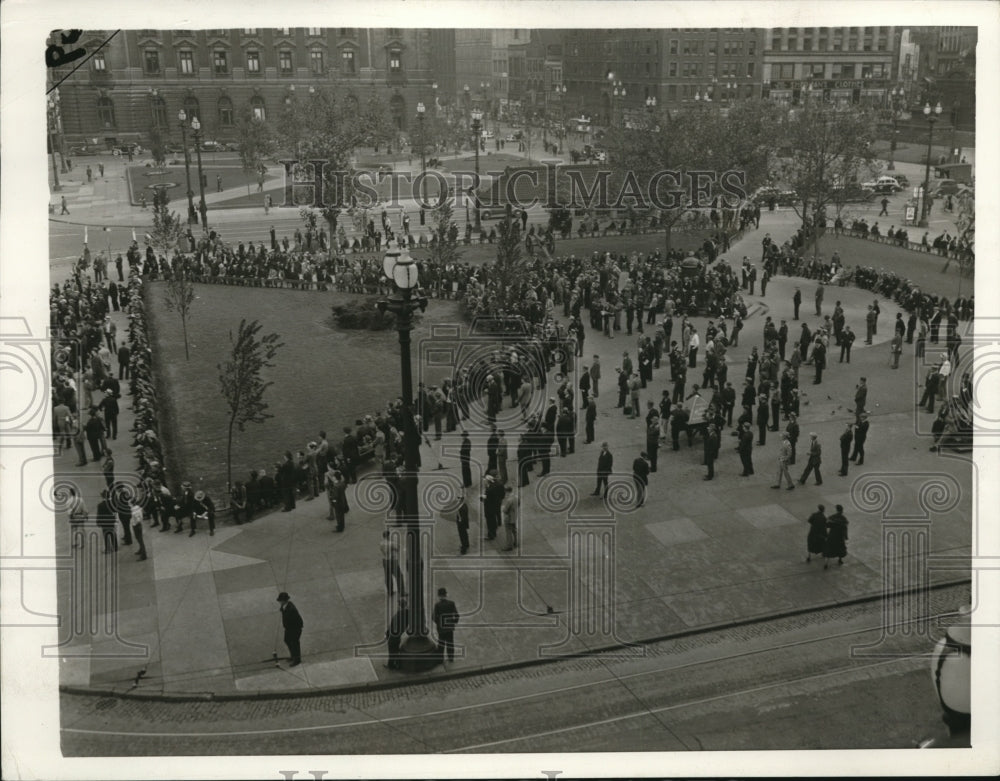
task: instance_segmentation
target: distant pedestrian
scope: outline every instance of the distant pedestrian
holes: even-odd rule
[[[409,612],[405,596],[401,596],[397,610],[390,620],[386,633],[388,648],[388,661],[384,666],[389,669],[400,669],[400,652],[402,637],[409,623]]]
[[[217,192],[222,192],[223,190],[223,184],[221,175],[217,175],[216,181],[217,187]]]
[[[70,525],[72,540],[72,548],[82,548],[84,535],[83,530],[85,525],[89,518],[88,510],[81,495],[79,495],[74,487],[70,486],[68,488],[69,497],[67,503],[67,512]]]
[[[857,465],[863,465],[865,453],[864,447],[866,442],[870,425],[868,414],[862,414],[855,428],[854,443],[854,448],[849,460],[857,462]]]
[[[467,554],[469,547],[469,513],[466,499],[462,495],[450,512],[454,514],[454,518],[458,533],[460,544],[460,555]]]
[[[92,182],[93,173],[92,168],[89,164],[86,168],[86,174],[88,183]]]
[[[468,432],[463,430],[461,435],[462,439],[459,453],[463,485],[466,489],[473,485],[472,479],[471,462],[471,441]]]
[[[648,454],[644,451],[633,461],[633,478],[636,494],[636,507],[642,507],[645,501],[650,467],[648,461]]]
[[[782,440],[779,451],[778,462],[778,473],[777,484],[771,486],[772,489],[780,489],[786,478],[788,483],[787,490],[794,490],[794,482],[789,472],[788,467],[792,461],[793,449],[789,433],[786,429],[782,434]]]
[[[793,297],[794,316],[793,319],[798,321],[799,317],[799,312],[802,300],[802,296],[800,288],[796,287]]]
[[[144,545],[142,524],[143,518],[143,511],[137,499],[134,497],[129,500],[130,520],[133,535],[138,545],[137,557],[139,561],[143,561],[147,559],[147,552]]]
[[[440,656],[441,663],[444,663],[446,653],[448,662],[454,662],[454,631],[459,621],[459,615],[455,603],[447,598],[447,589],[441,586],[438,590],[438,600],[433,609],[433,620],[437,631],[438,641],[437,651]]]
[[[518,513],[517,500],[513,493],[513,488],[510,484],[504,487],[505,495],[501,505],[501,516],[506,538],[506,545],[500,550],[505,551],[510,551],[518,547],[517,532]]]
[[[397,588],[402,596],[405,596],[405,589],[403,577],[399,564],[399,558],[400,552],[397,538],[387,530],[382,532],[382,540],[380,544],[386,588],[388,595],[392,596]]]
[[[810,473],[815,473],[816,485],[822,485],[822,479],[820,471],[822,449],[818,439],[818,433],[811,433],[807,465],[799,481],[800,484],[804,485]]]
[[[848,472],[848,467],[849,457],[854,437],[853,428],[853,424],[848,422],[844,431],[840,437],[841,467],[839,474],[841,476],[847,476]]]
[[[828,569],[829,559],[838,558],[838,565],[843,565],[843,558],[847,556],[848,522],[843,513],[843,506],[838,504],[835,513],[830,516],[827,521],[827,533],[823,553],[825,561],[823,569]]]
[[[706,428],[706,432],[704,438],[704,464],[707,468],[707,472],[703,479],[707,481],[714,479],[714,463],[718,456],[720,444],[719,433],[715,425],[710,422]]]
[[[304,625],[303,620],[295,605],[291,601],[288,592],[281,592],[276,599],[281,605],[280,609],[284,634],[284,641],[290,653],[290,668],[301,664],[301,655],[300,640]]]
[[[102,533],[104,544],[104,554],[118,552],[117,522],[118,521],[109,501],[109,495],[107,490],[101,490],[101,500],[96,507],[96,522]]]
[[[889,203],[889,199],[884,197],[881,201],[881,210],[877,216],[888,216],[888,211],[887,211]]]
[[[812,555],[822,556],[825,551],[827,532],[827,519],[825,515],[825,508],[821,503],[816,511],[807,519],[810,527],[807,538],[807,554],[806,563],[810,563]]]
[[[754,441],[750,422],[744,422],[738,435],[738,445],[737,447],[743,468],[743,471],[740,476],[747,477],[754,474],[754,469],[752,461],[752,452]]]
[[[824,283],[820,282],[815,291],[815,312],[817,317],[822,317],[822,307],[824,295]]]
[[[66,197],[61,195],[61,210],[60,215],[67,215],[71,212],[68,210]]]
[[[98,168],[100,177],[103,179],[105,170],[104,165],[103,163],[98,163]]]
[[[602,442],[598,458],[597,471],[597,484],[592,496],[598,496],[602,495],[602,485],[603,487],[603,496],[606,497],[608,490],[608,482],[613,469],[613,455],[610,451],[607,442]]]

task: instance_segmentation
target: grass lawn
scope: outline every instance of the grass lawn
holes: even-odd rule
[[[336,331],[327,324],[332,305],[357,298],[349,294],[246,288],[217,285],[195,285],[197,295],[188,324],[191,359],[186,362],[179,318],[164,308],[164,284],[155,282],[150,290],[149,315],[162,412],[160,422],[171,470],[170,482],[186,479],[203,488],[225,505],[228,410],[220,391],[217,365],[227,360],[230,348],[228,333],[238,327],[241,318],[261,320],[263,333],[278,332],[285,343],[266,379],[275,382],[266,395],[273,417],[234,436],[233,479],[246,478],[250,469],[265,467],[270,471],[285,450],[301,450],[322,429],[327,431],[330,441],[339,445],[342,428],[400,395],[400,374],[397,332]],[[429,336],[431,323],[459,322],[459,304],[432,300],[425,315],[413,334],[414,386],[418,383],[416,354],[419,341]],[[443,376],[429,376],[434,384],[441,381]]]
[[[243,171],[237,158],[218,158],[212,153],[203,155],[203,172],[206,177],[205,195],[217,192],[217,175],[222,177],[224,188],[232,193],[232,198],[211,202],[210,209],[261,206],[263,196],[257,192],[257,175],[247,176]],[[187,185],[185,169],[182,156],[176,155],[181,161],[180,165],[168,165],[163,169],[148,168],[140,165],[133,165],[126,168],[130,183],[132,205],[139,205],[138,196],[145,191],[148,203],[152,203],[153,195],[152,185],[159,183],[170,183],[175,185],[168,190],[170,201],[175,204],[182,204],[179,211],[186,212],[186,199]],[[192,160],[191,171],[191,184],[197,206],[199,192],[196,161]],[[264,181],[270,181],[278,177],[268,174]],[[152,174],[158,170],[166,170],[164,174]],[[250,195],[246,194],[248,183],[250,187]]]
[[[923,291],[953,299],[961,293],[967,296],[974,292],[974,278],[960,276],[958,262],[952,259],[947,272],[942,272],[948,260],[932,253],[923,253],[857,238],[843,237],[836,238],[830,233],[820,241],[819,254],[828,259],[835,251],[839,252],[843,264],[847,266],[866,266],[893,271],[917,284]],[[920,234],[910,230],[911,239],[919,239]]]

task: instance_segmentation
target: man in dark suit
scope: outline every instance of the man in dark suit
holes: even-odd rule
[[[860,416],[860,422],[857,423],[854,436],[854,448],[849,460],[857,462],[857,465],[863,465],[865,452],[864,448],[867,437],[870,424],[866,412]]]
[[[281,592],[276,599],[281,605],[280,609],[284,634],[284,641],[289,650],[291,661],[290,666],[294,667],[301,663],[300,639],[304,625],[302,618],[296,607],[291,601],[287,592]]]
[[[96,523],[102,532],[104,543],[104,554],[116,553],[118,549],[117,526],[117,517],[110,500],[108,490],[101,490],[101,500],[96,507]]]
[[[455,603],[447,598],[447,590],[442,586],[438,591],[438,600],[433,609],[433,620],[438,634],[438,645],[437,650],[443,664],[445,660],[445,653],[447,652],[448,662],[454,662],[454,630],[459,620],[459,615]]]
[[[591,397],[587,403],[587,410],[585,414],[586,436],[585,445],[593,442],[595,438],[595,425],[597,413],[596,401]]]
[[[852,423],[847,423],[846,427],[840,438],[841,464],[841,468],[839,474],[846,477],[848,473],[848,463],[854,436]]]
[[[707,468],[707,475],[702,479],[711,481],[714,477],[714,463],[718,455],[719,447],[719,435],[716,426],[710,423],[707,427],[704,439],[704,461]]]
[[[349,483],[357,483],[357,477],[356,470],[360,455],[359,447],[357,439],[351,431],[350,427],[344,427],[344,436],[342,443],[341,450],[344,462],[344,471],[345,477]]]
[[[290,450],[286,451],[281,464],[278,469],[277,476],[277,484],[282,497],[283,505],[282,512],[287,512],[296,508],[295,495],[297,479],[295,467]]]
[[[601,488],[603,484],[603,495],[606,497],[608,489],[608,480],[613,468],[613,455],[609,450],[607,442],[603,442],[601,448],[598,459],[597,472],[597,485],[592,495],[597,496],[601,495]]]
[[[472,486],[471,457],[471,441],[468,432],[463,430],[459,456],[460,458],[463,486],[467,488]],[[493,457],[495,459],[495,453]]]
[[[740,476],[746,477],[754,474],[754,470],[752,460],[752,453],[754,440],[750,422],[745,422],[740,431],[738,437],[738,451],[743,467],[743,471]]]
[[[637,496],[636,507],[642,507],[644,503],[646,495],[646,488],[648,484],[648,478],[650,470],[650,466],[647,453],[644,451],[633,461],[633,478]]]
[[[499,442],[499,437],[496,425],[491,425],[491,433],[487,440],[487,458],[488,456],[487,470],[493,470],[497,469],[497,453]]]
[[[383,666],[389,669],[400,669],[400,651],[402,636],[409,623],[409,613],[406,598],[401,596],[399,600],[399,607],[390,620],[386,633],[388,644],[389,661]]]

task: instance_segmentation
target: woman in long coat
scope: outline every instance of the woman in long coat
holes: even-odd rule
[[[811,556],[814,555],[820,556],[824,554],[827,537],[827,528],[828,520],[824,513],[825,507],[821,503],[816,511],[807,519],[810,527],[807,538],[807,556],[806,563],[811,562]]]
[[[827,535],[823,555],[826,560],[837,557],[839,566],[843,564],[843,559],[847,554],[846,543],[848,539],[848,522],[843,513],[842,505],[836,505],[836,512],[829,517],[827,523]],[[828,569],[828,560],[824,565],[824,569]]]

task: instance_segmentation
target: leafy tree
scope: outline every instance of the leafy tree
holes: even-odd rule
[[[166,154],[166,141],[162,131],[157,125],[152,125],[148,131],[149,139],[149,147],[153,160],[155,166],[162,166],[165,164]]]
[[[461,257],[461,252],[458,248],[458,231],[453,219],[453,210],[451,201],[447,199],[443,205],[431,212],[431,222],[433,226],[434,240],[429,248],[428,258],[436,263],[445,264],[458,262]]]
[[[521,222],[512,216],[509,204],[506,216],[497,226],[497,258],[491,269],[490,275],[497,283],[494,295],[495,304],[503,316],[515,310],[516,305],[523,302],[528,292],[529,265],[522,252]]]
[[[267,412],[268,405],[264,398],[265,392],[273,383],[262,378],[263,371],[274,366],[274,359],[279,348],[283,346],[277,334],[272,333],[260,336],[261,324],[255,319],[248,324],[244,318],[240,324],[235,339],[231,330],[229,335],[232,349],[227,363],[218,365],[221,391],[230,412],[227,445],[227,488],[232,489],[232,448],[234,428],[244,431],[247,423],[260,423],[273,416]]]
[[[241,110],[237,122],[238,147],[242,170],[247,177],[248,196],[250,192],[250,178],[261,174],[261,170],[265,168],[265,160],[273,153],[274,143],[273,131],[265,121],[254,115],[251,107],[248,102]]]
[[[186,326],[190,313],[192,305],[196,297],[193,283],[187,276],[183,269],[179,269],[166,281],[165,304],[168,311],[177,312],[181,320],[186,360],[190,360],[188,338]]]
[[[168,210],[169,196],[164,188],[156,187],[154,191],[153,200],[153,223],[150,233],[152,245],[166,251],[175,247],[184,235],[187,229],[184,223],[176,213]]]
[[[874,143],[877,138],[878,126],[877,117],[873,112],[852,107],[841,107],[819,102],[811,102],[789,113],[780,127],[781,142],[789,150],[788,155],[776,167],[777,177],[797,193],[795,211],[801,219],[804,231],[813,241],[814,251],[818,251],[819,226],[823,223],[827,205],[836,205],[846,199],[848,188],[864,176],[877,174],[878,168],[875,159]]]

